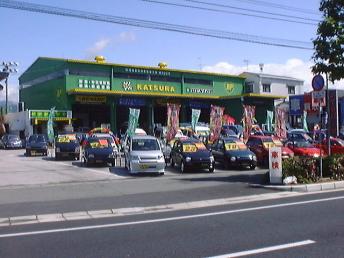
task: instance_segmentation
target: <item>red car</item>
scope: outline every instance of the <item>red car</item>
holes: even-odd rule
[[[256,154],[258,163],[266,165],[268,164],[269,153],[269,149],[272,147],[281,147],[282,149],[282,158],[289,158],[294,156],[294,152],[287,147],[284,147],[281,141],[277,139],[270,136],[253,135],[251,136],[250,136],[246,144],[249,149]]]
[[[307,141],[294,141],[292,142],[287,142],[286,145],[288,147],[294,152],[295,156],[312,157],[316,158],[320,157],[321,153],[324,157],[325,153],[324,152],[320,153],[320,149],[315,146]]]
[[[344,154],[344,141],[341,139],[332,137],[331,136],[330,141],[331,154]],[[326,155],[328,155],[328,152],[327,141],[325,138],[322,143],[323,144],[315,144],[316,147],[321,148]]]

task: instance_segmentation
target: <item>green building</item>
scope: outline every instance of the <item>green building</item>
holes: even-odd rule
[[[39,57],[19,78],[20,87],[19,96],[20,102],[24,102],[25,110],[48,110],[54,106],[57,110],[72,111],[72,119],[60,117],[60,126],[67,122],[72,123],[75,129],[97,127],[103,124],[109,124],[112,130],[117,131],[128,119],[129,107],[141,108],[139,126],[151,132],[155,123],[166,125],[167,119],[167,103],[177,103],[181,104],[180,122],[191,122],[191,108],[201,109],[200,122],[209,122],[210,109],[211,105],[217,105],[225,107],[225,112],[240,122],[242,115],[242,104],[252,104],[257,106],[257,121],[264,124],[266,110],[273,110],[274,99],[282,97],[278,96],[245,93],[245,77],[211,73],[170,69],[164,63],[160,63],[158,67],[150,67],[107,63],[104,58],[98,56],[94,62],[78,60]],[[35,119],[34,123],[37,127],[44,124],[45,120]]]

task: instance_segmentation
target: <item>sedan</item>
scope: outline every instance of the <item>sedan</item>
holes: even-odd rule
[[[22,140],[21,142],[20,138],[16,135],[7,134],[3,136],[2,137],[0,140],[0,148],[7,149],[11,149],[20,148],[24,147],[22,145]]]
[[[78,160],[80,156],[80,145],[75,134],[63,134],[57,136],[55,142],[55,160],[58,160],[64,157],[71,158]]]
[[[48,143],[47,138],[45,135],[41,134],[34,134],[30,136],[26,144],[26,156],[30,156],[38,154],[37,153],[47,156],[48,148]]]
[[[87,168],[90,164],[110,164],[113,166],[115,165],[116,155],[109,141],[105,139],[99,139],[95,137],[89,137],[85,143],[83,149],[82,160],[84,164]]]
[[[163,175],[165,171],[165,166],[166,166],[163,152],[159,142],[156,138],[152,136],[139,135],[135,135],[130,137],[126,147],[124,147],[125,155],[125,163],[129,173],[133,174],[142,173],[155,173]]]
[[[247,148],[245,144],[237,138],[229,137],[231,138],[223,138],[216,141],[212,146],[212,151],[215,161],[222,163],[225,169],[232,167],[248,167],[252,170],[254,170],[257,164],[257,158],[255,154]]]
[[[171,153],[171,167],[179,166],[181,173],[185,172],[192,169],[207,169],[210,173],[214,172],[215,166],[215,161],[213,156],[210,150],[208,150],[202,142],[196,139],[192,138],[183,139],[177,139],[174,143]]]
[[[323,155],[324,153],[321,153],[321,150],[312,144],[307,141],[294,141],[292,142],[287,142],[286,145],[288,147],[294,152],[295,156],[310,157],[318,158],[321,154]]]
[[[331,154],[344,154],[344,142],[342,139],[338,138],[331,137],[330,140],[330,148]],[[321,148],[326,155],[328,155],[328,150],[327,141],[328,140],[324,139],[321,144],[314,144],[317,148]]]

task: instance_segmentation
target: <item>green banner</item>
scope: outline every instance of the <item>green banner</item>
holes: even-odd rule
[[[130,108],[128,124],[127,135],[129,136],[133,136],[137,127],[140,113],[140,109],[138,109]]]
[[[53,120],[53,119],[55,111],[55,107],[54,107],[52,108],[51,109],[48,117],[47,128],[47,133],[49,141],[49,142],[53,142],[54,138]]]
[[[192,116],[191,123],[192,129],[195,133],[196,126],[198,122],[200,116],[201,110],[197,109],[192,109]]]
[[[267,110],[266,123],[266,130],[270,132],[274,131],[272,130],[273,118],[273,111],[271,111]]]
[[[306,132],[310,131],[308,130],[307,119],[307,113],[305,110],[303,113],[303,128]]]

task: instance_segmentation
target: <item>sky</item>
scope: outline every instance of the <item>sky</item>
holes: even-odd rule
[[[9,91],[11,100],[17,101],[18,95],[18,78],[39,56],[88,60],[93,60],[96,55],[103,55],[108,62],[115,63],[151,66],[157,66],[159,62],[163,61],[167,63],[169,68],[226,73],[235,75],[245,71],[258,72],[260,63],[264,63],[264,72],[270,74],[290,76],[306,81],[304,90],[309,91],[312,75],[311,71],[313,50],[298,49],[264,45],[225,39],[214,38],[103,22],[10,9],[0,7],[1,38],[0,43],[0,61],[15,61],[19,63],[19,73],[11,75]],[[39,0],[25,0],[27,2],[109,15],[211,29],[258,36],[306,42],[310,43],[316,37],[317,25],[303,24],[252,17],[247,14],[264,16],[264,12],[278,13],[277,18],[283,18],[281,14],[301,17],[308,19],[320,20],[322,14],[318,11],[320,0],[281,0],[277,1],[269,0],[199,0],[213,5],[206,5],[187,0],[156,0],[160,2],[197,6],[203,8],[220,9],[227,12],[218,12],[207,10],[174,6],[153,2],[138,0],[100,0],[96,1],[76,0],[61,0],[57,1]],[[242,10],[214,6],[214,4],[231,6]],[[229,13],[234,11],[246,14],[240,15]],[[4,99],[4,90],[0,94],[0,100]],[[245,10],[252,9],[260,12],[256,13]],[[276,5],[284,5],[278,9]]]

